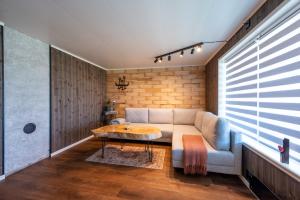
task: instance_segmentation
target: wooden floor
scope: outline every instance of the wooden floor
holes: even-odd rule
[[[207,200],[232,200],[255,199],[249,190],[243,184],[237,176],[226,175],[210,173],[205,177],[196,177],[183,175],[182,170],[174,170],[171,166],[171,146],[159,146],[166,149],[166,156],[163,170],[156,170],[103,164],[87,162],[84,160],[98,150],[99,146],[99,142],[93,139],[65,152],[54,158],[50,159],[46,159],[17,173],[7,177],[4,181],[0,183],[0,199],[14,200],[15,199],[40,199],[38,200],[51,199],[59,200],[64,199],[70,199],[74,200],[81,199],[104,199],[108,200],[113,199],[128,199],[133,200],[137,199],[180,200],[190,199]]]

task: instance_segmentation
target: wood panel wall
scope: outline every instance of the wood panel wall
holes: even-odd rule
[[[252,30],[264,19],[277,7],[284,1],[282,0],[267,0],[257,11],[254,15],[250,17],[251,26],[248,29],[244,26],[239,29],[233,37],[229,39],[229,40],[221,50],[217,52],[217,54],[210,60],[206,66],[206,110],[212,112],[216,114],[218,113],[218,59],[222,56],[248,33]]]
[[[255,153],[245,146],[243,146],[243,176],[246,177],[247,175],[247,170],[261,181],[266,186],[277,196],[281,199],[286,200],[300,200],[300,183],[296,180],[282,171],[266,160]]]
[[[54,152],[91,135],[90,130],[97,127],[101,124],[101,116],[102,110],[105,100],[106,76],[106,71],[65,53],[54,48],[50,48],[51,64],[51,142],[51,152]]]
[[[4,140],[3,121],[3,77],[4,61],[4,57],[3,42],[4,44],[3,37],[3,26],[0,26],[0,175],[4,174]]]

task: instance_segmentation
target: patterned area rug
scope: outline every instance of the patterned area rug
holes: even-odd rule
[[[104,158],[100,157],[102,156],[102,149],[100,149],[95,153],[93,155],[86,159],[86,161],[93,162],[103,163],[108,164],[120,165],[136,167],[144,168],[157,169],[163,169],[164,160],[165,154],[165,149],[161,149],[156,147],[153,148],[153,157],[152,162],[149,161],[147,152],[145,152],[145,150],[143,146],[139,147],[133,146],[126,146],[124,145],[122,149],[120,145],[114,145],[108,144],[107,146],[106,144]]]

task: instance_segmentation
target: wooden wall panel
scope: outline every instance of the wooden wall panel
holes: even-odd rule
[[[252,151],[248,147],[243,146],[243,175],[245,178],[247,174],[246,172],[247,170],[256,177],[266,186],[277,196],[281,199],[292,200],[300,200],[300,183],[296,180],[284,172],[277,168],[272,164]]]
[[[239,41],[249,32],[254,28],[278,6],[284,1],[282,0],[267,0],[258,10],[251,18],[250,16],[251,25],[247,30],[245,26],[244,26],[239,29],[233,37],[229,39],[229,40],[223,48],[210,60],[206,66],[206,110],[212,112],[216,114],[218,113],[218,59],[222,56]]]
[[[103,105],[105,101],[106,75],[106,71],[76,58],[70,55],[51,47],[51,128],[51,152],[54,152],[91,135],[90,130],[97,127],[101,124],[101,116]]]
[[[3,26],[0,26],[0,175],[4,174],[4,164],[3,160],[4,156],[4,143],[3,122],[3,74],[4,64],[4,60],[3,39]]]

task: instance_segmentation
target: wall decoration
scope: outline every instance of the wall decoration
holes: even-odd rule
[[[115,84],[119,90],[127,90],[125,89],[129,86],[129,82],[126,82],[126,78],[124,75],[123,77],[119,77],[118,80],[118,84],[116,81]]]

